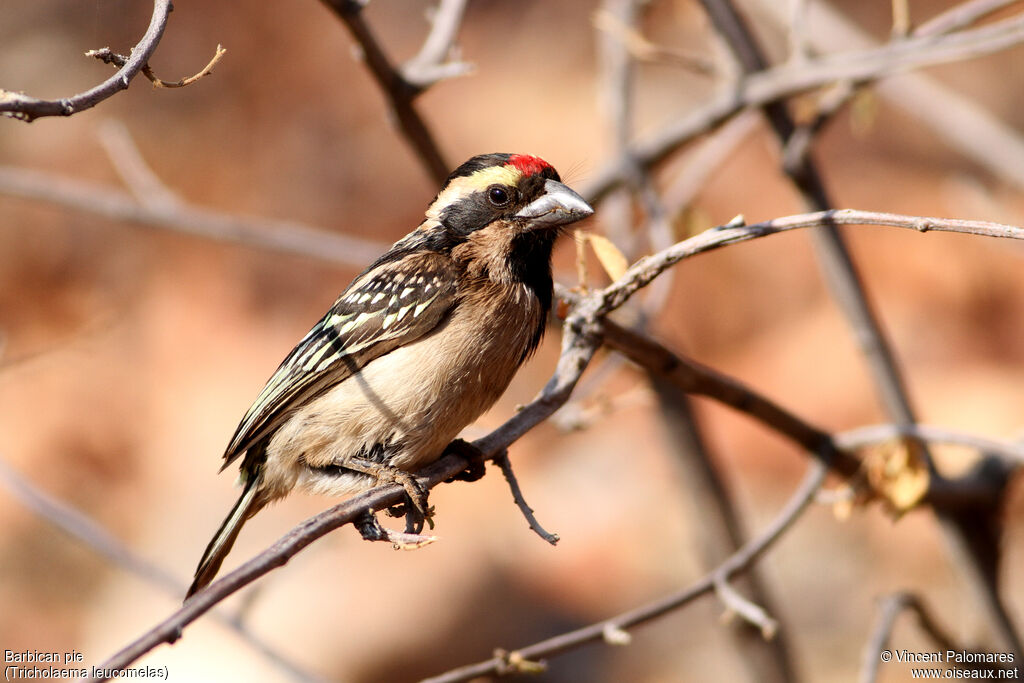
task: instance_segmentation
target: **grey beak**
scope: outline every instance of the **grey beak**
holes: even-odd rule
[[[594,210],[580,195],[562,183],[550,179],[545,182],[544,189],[544,194],[523,208],[520,212],[516,214],[516,218],[525,219],[537,227],[554,227],[569,224],[585,218],[593,214]]]

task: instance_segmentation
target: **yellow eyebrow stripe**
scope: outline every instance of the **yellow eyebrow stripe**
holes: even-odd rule
[[[508,165],[480,169],[464,179],[464,184],[469,186],[474,190],[479,190],[484,189],[490,185],[497,183],[512,186],[517,185],[522,175],[520,171]]]
[[[434,201],[427,213],[428,219],[438,219],[440,209],[451,204],[461,198],[482,190],[493,184],[501,184],[513,187],[517,186],[522,177],[522,173],[514,167],[506,164],[501,166],[495,166],[481,169],[467,176],[454,179],[449,185]]]

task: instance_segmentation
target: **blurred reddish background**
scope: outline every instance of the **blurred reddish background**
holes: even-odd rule
[[[187,583],[203,548],[235,496],[232,473],[216,474],[223,447],[267,376],[358,270],[112,221],[38,202],[0,197],[0,457],[37,486],[87,513],[130,547]],[[634,396],[578,432],[546,424],[519,441],[511,453],[528,501],[563,541],[554,549],[529,532],[496,471],[474,485],[442,486],[433,493],[441,542],[416,553],[397,553],[342,529],[263,580],[246,617],[251,631],[303,668],[331,680],[410,681],[603,618],[693,582],[706,572],[695,549],[702,512],[689,505],[644,377],[627,366],[588,397]],[[124,125],[159,178],[185,201],[225,212],[293,220],[389,244],[414,227],[437,189],[386,120],[383,100],[339,21],[319,3],[239,2],[178,3],[151,66],[166,81],[194,73],[221,42],[229,51],[211,76],[183,90],[155,90],[140,76],[126,92],[69,119],[0,120],[0,163],[120,186],[99,132],[113,120]],[[1024,253],[1016,242],[857,227],[846,232],[907,375],[922,421],[1006,439],[1019,437],[1024,396]],[[884,421],[862,357],[821,281],[807,234],[791,233],[703,255],[676,268],[673,293],[654,329],[668,345],[740,378],[815,423],[835,431]],[[451,165],[483,151],[530,152],[546,157],[571,184],[584,183],[613,150],[600,103],[596,36],[590,18],[598,2],[470,2],[458,43],[476,74],[437,85],[417,101]],[[970,644],[990,636],[963,579],[949,562],[932,514],[916,511],[895,523],[873,506],[839,522],[827,506],[816,506],[760,564],[804,680],[847,681],[857,672],[880,596],[902,587],[919,590],[950,633]],[[178,600],[98,557],[0,490],[0,649],[78,650],[94,665],[173,610]],[[871,99],[868,125],[843,111],[821,136],[816,155],[840,207],[1022,223],[1022,191],[966,160],[909,117]],[[111,72],[81,53],[107,45],[125,53],[149,23],[150,3],[121,0],[7,0],[0,5],[0,86],[42,97],[65,96],[92,86]],[[636,631],[630,647],[591,646],[557,659],[541,681],[740,681],[745,674],[720,621],[721,604],[709,598]],[[709,443],[752,534],[776,513],[806,468],[807,456],[744,418],[703,400],[696,405]],[[705,228],[742,213],[750,222],[802,211],[799,200],[780,173],[774,138],[760,125],[709,180],[689,213]],[[141,663],[168,667],[174,680],[290,680],[225,626],[205,618]],[[1024,50],[1016,48],[985,59],[927,70],[1019,130],[1024,127]],[[710,96],[711,81],[673,65],[638,67],[637,134],[656,130]],[[366,16],[396,61],[413,56],[428,28],[426,1],[374,0]],[[689,1],[651,4],[643,28],[651,40],[705,54],[717,51],[702,13]],[[232,568],[332,501],[294,495],[248,524],[226,566]],[[537,393],[553,369],[560,334],[554,330],[499,404],[468,432],[475,437],[496,426]],[[1011,498],[1002,582],[1018,625],[1024,622],[1024,552],[1019,491]],[[888,34],[889,4],[837,3],[880,40]],[[559,280],[574,283],[573,245],[565,239],[555,258]],[[906,620],[894,632],[899,647],[930,649]],[[914,16],[928,17],[953,3],[913,2]],[[781,56],[785,39],[760,22],[757,30]],[[902,680],[907,670],[883,667],[883,680]],[[957,452],[943,466],[962,469],[970,460]]]

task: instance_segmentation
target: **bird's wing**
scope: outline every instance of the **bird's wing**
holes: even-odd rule
[[[348,377],[374,359],[402,345],[407,344],[434,330],[456,302],[456,268],[449,259],[435,253],[406,255],[399,263],[381,263],[357,278],[340,296],[334,305],[293,350],[274,373],[241,422],[224,455],[226,467],[255,443],[274,431],[300,406]]]

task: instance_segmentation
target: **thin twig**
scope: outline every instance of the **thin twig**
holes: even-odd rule
[[[919,25],[914,31],[914,35],[939,35],[949,33],[963,28],[972,24],[987,15],[1014,4],[1021,0],[971,0],[955,6],[948,10]]]
[[[210,74],[216,65],[227,51],[218,44],[213,57],[202,70],[191,76],[172,82],[165,81],[156,77],[148,63],[142,67],[142,72],[152,83],[154,87],[171,89],[185,87]],[[86,56],[95,58],[107,64],[111,64],[118,67],[124,67],[128,62],[130,58],[112,51],[108,48],[100,48],[102,49],[86,51]]]
[[[737,615],[758,629],[764,640],[772,640],[776,635],[779,628],[778,622],[768,614],[766,610],[752,601],[746,598],[730,585],[728,579],[715,577],[714,589],[716,594],[726,608],[726,616]]]
[[[809,466],[808,472],[794,494],[769,526],[701,580],[684,589],[656,601],[608,619],[481,662],[457,668],[440,675],[426,679],[422,683],[454,683],[501,672],[510,658],[526,661],[535,661],[576,648],[587,643],[602,640],[609,631],[620,632],[649,621],[676,609],[713,590],[717,582],[724,581],[746,570],[773,545],[807,508],[825,479],[828,467],[818,461]]]
[[[616,158],[594,171],[588,181],[581,185],[581,194],[593,203],[612,189],[628,181],[633,164],[650,167],[661,162],[678,148],[698,135],[715,127],[742,109],[763,105],[841,80],[868,81],[905,70],[949,61],[972,58],[1003,50],[1024,40],[1024,16],[1015,16],[986,26],[962,31],[940,38],[925,36],[843,54],[817,58],[803,64],[786,64],[741,77],[734,86],[714,97],[701,107],[669,124],[654,134],[631,144],[629,150],[630,164],[626,165]]]
[[[534,514],[533,510],[526,502],[511,466],[506,452],[494,458],[495,464],[500,468],[509,486],[516,504],[528,522],[530,528],[543,539],[552,545],[556,545],[560,539],[558,535],[546,531],[539,523]]]
[[[139,43],[132,49],[131,57],[117,73],[99,85],[89,90],[69,97],[56,100],[44,100],[18,93],[0,90],[0,114],[28,122],[46,116],[68,116],[90,108],[128,87],[131,80],[141,71],[155,51],[165,29],[171,8],[171,0],[154,0],[154,7],[149,26]]]
[[[454,42],[461,24],[467,0],[441,0],[433,12],[431,29],[418,54],[401,66],[400,71],[406,82],[421,91],[442,80],[469,74],[475,69],[472,64],[457,59],[452,61],[448,59],[454,48]]]
[[[121,181],[132,193],[139,203],[152,207],[171,207],[180,206],[183,202],[159,178],[151,167],[147,164],[125,125],[119,121],[105,120],[99,125],[99,139]]]
[[[656,44],[649,40],[634,26],[605,7],[594,12],[592,20],[595,27],[621,44],[635,60],[649,62],[656,62],[677,65],[701,75],[714,75],[717,70],[714,62],[701,55]]]
[[[922,631],[929,636],[942,653],[950,651],[993,655],[985,651],[966,647],[956,642],[938,623],[919,597],[909,592],[899,592],[888,596],[883,600],[876,620],[864,650],[859,680],[862,683],[873,683],[877,678],[881,661],[896,662],[895,658],[882,660],[880,655],[889,643],[896,618],[906,610],[913,613]],[[976,663],[967,663],[942,659],[943,663],[960,668],[974,669],[981,671],[1005,670],[1008,668],[996,662]]]
[[[728,245],[791,230],[829,225],[887,226],[924,232],[952,232],[1024,240],[1024,228],[992,222],[903,215],[890,213],[840,209],[789,216],[744,226],[714,228],[676,244],[656,254],[639,260],[617,281],[601,291],[602,300],[599,311],[605,312],[618,308],[627,299],[663,271],[683,259]]]

